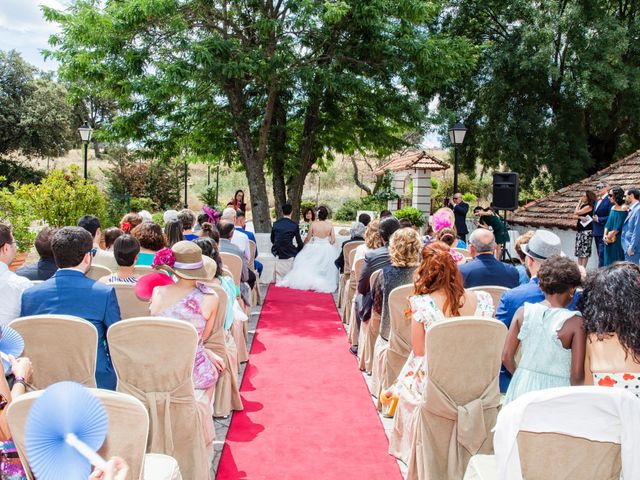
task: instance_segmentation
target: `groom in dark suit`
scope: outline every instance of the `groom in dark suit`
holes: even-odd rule
[[[603,240],[605,225],[608,219],[609,213],[613,206],[612,203],[608,197],[609,185],[603,181],[596,186],[598,198],[594,206],[593,215],[593,236],[595,243],[598,256],[598,266],[601,267],[604,265],[604,244]]]
[[[277,282],[283,278],[292,267],[295,256],[303,249],[303,242],[301,238],[298,224],[290,219],[293,209],[291,205],[287,203],[282,207],[283,217],[276,221],[273,225],[271,233],[272,253],[277,257],[275,273],[276,276],[275,281]],[[295,238],[296,244],[292,243]]]

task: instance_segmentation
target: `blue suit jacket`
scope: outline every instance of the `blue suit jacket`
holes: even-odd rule
[[[607,196],[598,203],[596,203],[597,207],[593,212],[593,216],[598,216],[598,221],[593,221],[593,235],[596,236],[602,237],[604,234],[605,225],[607,221],[610,211],[613,206],[612,202],[611,202]]]
[[[482,254],[477,256],[474,260],[460,266],[459,270],[463,277],[465,288],[469,288],[481,286],[490,286],[494,285],[509,288],[516,288],[519,284],[519,274],[515,267],[498,261],[493,254]]]
[[[525,302],[530,303],[538,303],[544,300],[545,298],[543,293],[538,285],[538,278],[534,277],[529,283],[517,287],[503,294],[499,305],[496,312],[496,318],[501,321],[509,328],[514,315],[519,308],[523,306]],[[511,374],[502,365],[500,375],[500,392],[506,392],[511,378]],[[581,295],[580,291],[575,293],[572,303],[567,308],[570,310],[576,310],[576,304]]]
[[[634,258],[640,253],[640,203],[636,203],[629,212],[623,224],[621,236],[621,244],[626,257],[629,249],[634,250]]]
[[[83,273],[75,270],[59,270],[48,280],[25,291],[22,297],[21,315],[58,314],[78,316],[90,322],[96,327],[98,334],[96,373],[97,388],[116,390],[116,375],[112,365],[106,341],[106,333],[109,326],[120,320],[120,312],[115,291],[112,287],[87,278]]]

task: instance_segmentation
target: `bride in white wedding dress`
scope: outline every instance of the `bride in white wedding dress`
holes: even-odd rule
[[[276,285],[301,290],[311,290],[324,293],[331,293],[337,290],[339,274],[338,270],[334,263],[339,253],[335,243],[335,235],[332,223],[327,220],[328,214],[326,207],[321,206],[318,210],[318,220],[312,223],[304,242],[304,247],[295,258],[292,270]]]

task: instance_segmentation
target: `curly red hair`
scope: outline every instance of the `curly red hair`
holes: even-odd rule
[[[416,272],[414,284],[414,295],[420,295],[429,294],[441,290],[445,293],[446,299],[443,309],[444,316],[458,316],[460,309],[464,303],[464,286],[462,277],[455,262],[450,253],[450,247],[443,242],[437,241],[424,246],[422,253],[422,260]]]

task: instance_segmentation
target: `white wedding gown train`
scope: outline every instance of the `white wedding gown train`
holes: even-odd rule
[[[323,293],[331,293],[337,290],[339,274],[338,270],[334,263],[339,253],[338,248],[330,243],[329,238],[322,238],[314,237],[298,254],[295,258],[293,267],[277,285],[278,286],[301,290],[310,290]]]

